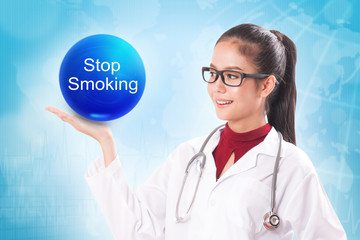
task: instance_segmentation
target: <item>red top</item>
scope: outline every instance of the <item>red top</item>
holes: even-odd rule
[[[230,157],[233,152],[235,153],[234,163],[238,161],[244,154],[264,140],[267,134],[270,132],[271,128],[270,124],[267,124],[261,127],[248,132],[242,133],[237,133],[231,130],[227,122],[224,130],[221,135],[219,143],[213,152],[213,157],[214,155],[215,162],[217,169],[216,178],[218,179],[220,174],[225,166]]]

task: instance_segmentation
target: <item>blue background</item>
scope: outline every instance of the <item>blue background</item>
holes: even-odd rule
[[[147,85],[142,98],[136,108],[124,117],[110,123],[113,130],[119,155],[124,167],[129,184],[134,189],[147,179],[157,166],[164,162],[168,154],[180,143],[194,137],[205,135],[221,122],[217,119],[211,102],[206,91],[206,85],[201,79],[201,66],[209,65],[215,41],[227,29],[241,23],[250,22],[281,31],[294,40],[298,49],[297,79],[298,95],[296,126],[298,144],[312,159],[331,202],[350,239],[359,239],[360,233],[360,108],[360,72],[360,36],[359,1],[340,0],[320,1],[305,0],[299,1],[242,0],[236,1],[215,0],[175,1],[156,0],[108,1],[92,0],[16,1],[0,1],[0,96],[1,100],[0,131],[0,239],[112,239],[111,234],[106,222],[83,178],[88,165],[101,154],[100,146],[93,140],[77,132],[44,109],[47,104],[71,112],[61,95],[58,78],[61,61],[72,45],[86,36],[103,33],[118,36],[129,42],[138,51],[144,62],[147,78]]]

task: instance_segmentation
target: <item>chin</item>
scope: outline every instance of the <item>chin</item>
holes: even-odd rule
[[[216,112],[217,118],[221,120],[228,121],[230,119],[228,115],[227,117],[228,114],[220,113]]]

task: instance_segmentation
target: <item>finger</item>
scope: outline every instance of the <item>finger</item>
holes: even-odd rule
[[[54,107],[53,107],[48,106],[44,109],[55,114],[56,115],[65,122],[67,122],[71,124],[74,122],[73,116],[72,116],[69,114],[61,110]]]
[[[44,108],[46,109],[44,110],[46,110],[55,114],[57,114],[55,115],[66,113],[61,110],[57,108],[49,106],[48,106]]]
[[[58,110],[60,109],[54,108],[56,107],[46,106],[45,109],[46,110],[53,113]]]

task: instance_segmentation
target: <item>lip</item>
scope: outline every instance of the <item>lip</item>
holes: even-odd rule
[[[225,108],[229,106],[233,103],[233,100],[223,99],[215,99],[215,103],[218,108]],[[228,102],[231,101],[231,103],[224,104],[220,104],[217,102]]]

